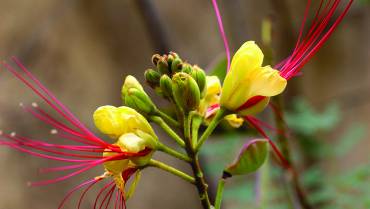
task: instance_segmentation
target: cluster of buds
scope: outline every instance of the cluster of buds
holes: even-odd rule
[[[152,62],[156,66],[152,69],[145,70],[145,78],[147,83],[159,94],[171,101],[174,101],[183,111],[191,111],[196,110],[199,106],[201,99],[203,99],[206,93],[206,74],[201,68],[195,65],[191,65],[180,58],[178,54],[171,52],[168,54],[162,56],[158,54],[153,55]]]

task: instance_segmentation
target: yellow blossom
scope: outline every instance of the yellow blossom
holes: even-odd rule
[[[263,58],[264,56],[260,48],[252,41],[248,41],[242,45],[240,49],[237,51],[232,60],[230,70],[226,76],[223,84],[221,98],[220,102],[221,106],[229,110],[236,112],[240,115],[244,116],[257,113],[263,110],[268,103],[270,97],[280,94],[285,88],[287,83],[286,79],[280,76],[279,71],[267,66],[262,67]],[[265,97],[260,101],[245,108],[241,108],[248,100],[257,96]]]

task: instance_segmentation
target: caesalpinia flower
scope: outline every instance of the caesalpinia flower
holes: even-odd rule
[[[104,141],[93,133],[80,121],[72,114],[68,108],[64,105],[36,78],[15,58],[12,59],[22,72],[19,72],[9,64],[3,62],[4,67],[31,89],[53,109],[64,121],[59,120],[51,115],[34,103],[30,106],[22,105],[23,109],[30,113],[53,128],[51,132],[58,138],[72,142],[71,144],[51,143],[26,137],[13,133],[9,134],[1,133],[0,140],[0,144],[35,156],[52,160],[63,162],[69,164],[63,166],[41,169],[42,173],[63,171],[68,173],[54,179],[31,183],[30,185],[35,186],[50,184],[66,180],[93,168],[99,165],[103,165],[105,169],[102,175],[90,179],[80,184],[67,193],[67,194],[59,206],[60,209],[73,193],[84,187],[87,187],[81,194],[78,204],[79,209],[86,193],[97,183],[106,179],[108,182],[99,192],[93,207],[107,208],[112,201],[113,195],[115,208],[121,208],[125,207],[125,200],[132,192],[137,182],[133,182],[132,186],[133,188],[125,195],[124,185],[132,175],[136,173],[136,181],[138,178],[140,168],[147,163],[156,147],[156,143],[157,137],[145,118],[131,108],[125,107],[116,108],[111,106],[106,106],[99,108],[94,115],[94,120],[98,128],[104,133],[110,136],[114,141],[113,143]]]
[[[220,103],[221,107],[225,108],[242,116],[252,115],[261,111],[266,107],[269,101],[269,97],[280,94],[285,88],[287,84],[287,80],[279,75],[279,71],[274,69],[269,66],[262,66],[263,58],[263,54],[260,48],[252,41],[249,41],[244,44],[241,47],[235,54],[231,63],[230,69],[225,78],[222,91]]]
[[[224,42],[228,64],[228,71],[223,86],[220,104],[223,108],[241,115],[257,129],[264,137],[268,138],[261,127],[259,121],[251,115],[261,111],[265,108],[269,101],[269,97],[280,94],[285,88],[287,81],[299,73],[302,68],[317,52],[329,38],[347,13],[354,0],[346,0],[343,7],[341,7],[341,0],[320,1],[313,20],[307,30],[305,26],[310,12],[312,1],[308,0],[296,45],[291,55],[275,66],[274,69],[268,66],[262,67],[263,55],[260,49],[255,43],[250,41],[245,43],[235,54],[230,65],[230,52],[221,17],[216,0],[212,0],[218,23],[220,33]],[[283,159],[280,153],[270,139],[269,141],[275,152]],[[336,16],[336,12],[340,13]]]
[[[280,94],[285,88],[287,82],[290,78],[294,77],[309,60],[322,46],[342,20],[352,4],[353,0],[348,0],[338,17],[333,21],[332,19],[337,10],[341,10],[340,7],[341,0],[327,1],[321,0],[313,20],[306,34],[304,34],[306,21],[308,17],[312,1],[308,0],[306,10],[301,27],[296,45],[291,55],[273,68],[269,66],[261,67],[263,59],[263,53],[255,43],[251,41],[246,42],[235,54],[233,57],[224,82],[220,105],[243,116],[247,116],[252,115],[261,111],[265,108],[269,101],[269,97]],[[227,54],[230,54],[216,0],[212,0],[217,15],[220,31],[224,41]],[[230,58],[227,62],[230,63]]]

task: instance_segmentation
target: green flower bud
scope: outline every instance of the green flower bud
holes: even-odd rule
[[[172,63],[176,57],[175,57],[171,54],[170,53],[167,57],[166,55],[166,59],[169,67],[171,68]]]
[[[161,57],[158,61],[157,64],[157,68],[159,71],[160,72],[163,74],[170,74],[169,65],[165,58]]]
[[[189,75],[185,73],[180,72],[175,74],[172,79],[173,82],[172,87],[173,96],[177,105],[178,105],[186,111],[190,111],[195,110],[199,106],[200,100],[200,93],[199,88],[195,80]]]
[[[182,72],[186,73],[190,75],[192,71],[193,70],[191,65],[187,63],[183,63],[182,70]]]
[[[170,77],[166,75],[162,75],[160,79],[160,87],[162,91],[163,96],[168,97],[168,98],[172,97],[173,93],[172,95],[172,81]]]
[[[127,76],[123,85],[121,93],[123,102],[128,106],[138,111],[143,114],[153,114],[156,110],[156,108],[154,104],[151,100],[135,77],[131,76]]]
[[[153,88],[158,87],[159,85],[159,81],[161,76],[160,73],[152,69],[149,69],[145,71],[144,75],[147,83]]]
[[[174,52],[170,52],[169,54],[173,56],[175,58],[180,58],[178,54]]]
[[[179,58],[175,58],[171,64],[171,70],[173,73],[180,72],[182,68],[182,60]]]
[[[153,103],[146,93],[137,89],[130,89],[125,97],[124,103],[129,107],[130,107],[138,111],[143,114],[150,114],[154,113],[156,109]]]
[[[152,57],[152,62],[156,67],[158,62],[161,58],[161,56],[159,54],[154,54]]]
[[[200,91],[201,93],[201,97],[202,99],[205,95],[206,91],[206,74],[202,69],[197,66],[194,66],[192,71],[190,75],[192,76],[197,83]]]

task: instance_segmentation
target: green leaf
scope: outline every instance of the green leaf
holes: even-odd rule
[[[243,175],[251,173],[255,171],[262,166],[262,165],[265,161],[267,157],[268,151],[268,141],[264,139],[257,139],[249,142],[245,145],[243,147],[234,163],[229,166],[225,169],[225,172],[232,175]]]
[[[366,135],[366,127],[362,124],[353,124],[344,135],[340,138],[338,143],[333,147],[334,149],[334,154],[337,156],[343,156],[350,152],[353,147],[358,144],[362,140],[363,140]]]

